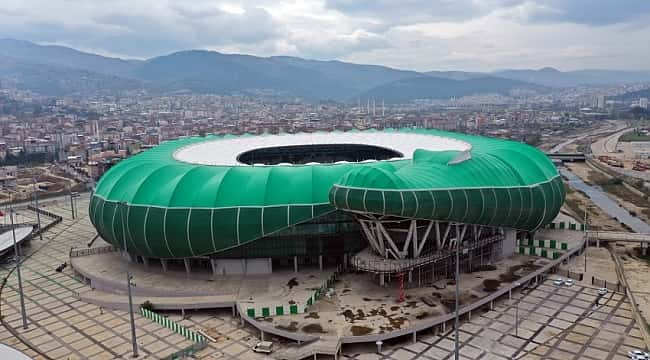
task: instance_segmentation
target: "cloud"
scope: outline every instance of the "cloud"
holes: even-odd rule
[[[416,70],[449,69],[484,70],[509,67],[536,67],[553,66],[567,69],[586,67],[649,68],[650,48],[644,45],[650,35],[650,0],[339,0],[110,0],[4,0],[0,10],[0,37],[10,37],[44,43],[54,43],[106,54],[115,54],[127,57],[147,58],[187,49],[207,49],[264,56],[289,55],[320,59],[338,59],[362,63],[380,64]]]
[[[559,22],[581,24],[596,26],[602,26],[640,20],[646,14],[650,13],[650,1],[646,0],[539,0],[537,1],[529,1],[520,5],[528,8],[528,11],[522,19],[525,21],[554,23]]]
[[[86,48],[103,48],[106,52],[126,54],[135,57],[149,57],[184,49],[201,48],[218,45],[225,46],[236,43],[243,44],[261,42],[281,35],[283,25],[275,21],[265,9],[255,6],[237,8],[233,6],[215,7],[211,1],[200,0],[191,2],[189,6],[181,2],[145,0],[132,1],[116,0],[107,2],[99,1],[89,1],[85,2],[32,0],[17,1],[7,0],[11,3],[0,14],[0,34],[5,37],[13,37],[40,42],[51,42]]]

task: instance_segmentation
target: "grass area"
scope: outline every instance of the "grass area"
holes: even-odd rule
[[[613,178],[606,175],[598,171],[589,170],[587,177],[586,182],[591,185],[597,185],[601,186],[608,185],[618,185],[622,184],[622,180],[618,178]]]
[[[631,203],[638,207],[642,208],[646,208],[650,205],[647,196],[639,196],[638,194],[634,193],[622,185],[601,185],[602,189],[607,192],[623,200]]]
[[[619,138],[619,141],[628,142],[643,142],[650,141],[650,135],[646,135],[632,131],[627,133],[623,135]]]

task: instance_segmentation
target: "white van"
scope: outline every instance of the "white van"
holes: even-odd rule
[[[253,347],[253,351],[259,353],[271,354],[272,350],[273,343],[269,341],[261,341],[263,342],[259,342]]]

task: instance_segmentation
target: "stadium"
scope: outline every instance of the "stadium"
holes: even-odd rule
[[[159,261],[164,270],[175,267],[193,271],[211,271],[215,274],[264,274],[280,268],[319,267],[342,264],[380,275],[404,272],[433,263],[432,276],[448,274],[454,258],[450,255],[461,246],[463,258],[497,259],[514,253],[518,236],[532,238],[535,232],[553,220],[558,213],[565,196],[561,178],[552,162],[539,150],[518,142],[426,129],[387,129],[364,131],[304,133],[293,134],[191,137],[167,142],[121,162],[109,170],[98,182],[89,206],[90,219],[100,236],[115,247],[126,250],[133,261],[149,264]]]

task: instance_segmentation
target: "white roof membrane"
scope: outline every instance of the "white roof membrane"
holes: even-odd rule
[[[424,149],[434,151],[442,151],[449,150],[464,151],[471,150],[471,145],[463,141],[445,137],[429,135],[404,133],[392,133],[378,132],[374,133],[364,132],[354,133],[349,132],[345,133],[306,133],[242,137],[214,140],[197,143],[180,148],[172,155],[176,160],[188,163],[206,165],[235,165],[250,166],[237,160],[238,156],[245,152],[259,148],[319,144],[359,144],[377,146],[397,151],[405,156],[401,158],[394,158],[390,160],[410,159],[416,149]]]

